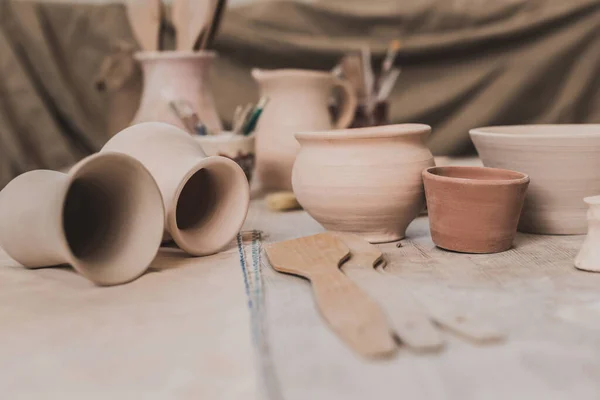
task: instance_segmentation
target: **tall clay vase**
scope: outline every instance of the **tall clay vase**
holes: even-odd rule
[[[251,72],[260,87],[261,95],[269,97],[270,101],[260,118],[256,130],[256,158],[257,162],[255,175],[262,188],[268,190],[292,190],[291,179],[293,164],[300,147],[294,137],[295,133],[303,131],[316,131],[347,128],[353,120],[356,103],[356,95],[348,82],[334,77],[331,73],[318,71],[286,69],[268,71],[256,69]],[[342,90],[343,98],[339,118],[335,121],[331,120],[328,106],[332,91],[336,87]]]
[[[294,165],[292,180],[294,192],[299,202],[308,213],[328,230],[354,233],[373,243],[396,241],[404,237],[407,226],[424,209],[425,199],[421,173],[423,169],[434,165],[433,156],[423,142],[431,130],[430,126],[419,124],[401,124],[375,127],[330,131],[297,133],[296,137],[302,147]]]
[[[131,124],[159,121],[171,124],[186,130],[182,122],[172,110],[169,103],[173,101],[183,101],[187,102],[210,131],[219,132],[223,130],[214,102],[209,83],[209,73],[211,65],[216,53],[208,51],[192,52],[179,51],[165,52],[139,52],[135,54],[135,59],[139,61],[143,72],[143,89],[139,108]]]
[[[583,244],[576,258],[575,263],[577,269],[595,272],[600,272],[600,196],[595,196],[593,197],[584,198],[584,202],[588,204],[589,208],[587,213],[588,227],[588,232]]]
[[[207,157],[199,143],[194,140],[191,135],[172,125],[156,122],[148,122],[135,125],[120,132],[110,139],[100,152],[113,151],[125,153],[139,160],[150,172],[157,182],[162,195],[165,207],[165,240],[173,239],[180,248],[192,255],[206,255],[213,254],[221,250],[231,242],[242,227],[248,210],[250,194],[248,182],[244,172],[238,164],[229,158],[218,156]]]
[[[136,160],[123,154],[107,152],[93,155],[76,164],[67,174],[48,170],[37,170],[22,174],[9,183],[0,193],[0,246],[16,261],[29,268],[69,264],[78,272],[98,285],[112,285],[125,283],[138,277],[147,269],[159,249],[164,225],[164,209],[159,189],[149,172]]]

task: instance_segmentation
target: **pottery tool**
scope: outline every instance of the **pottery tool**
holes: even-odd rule
[[[162,18],[162,5],[160,0],[127,0],[126,5],[126,12],[134,35],[140,47],[145,51],[155,51],[159,49],[159,35]]]
[[[352,256],[342,264],[342,271],[346,275],[377,301],[384,310],[394,331],[402,343],[414,350],[425,352],[438,351],[445,345],[438,330],[429,317],[426,311],[413,296],[410,292],[398,287],[395,281],[388,278],[375,270],[375,266],[384,263],[383,255],[379,249],[356,235],[344,233],[335,233],[336,238],[341,239],[350,250]]]
[[[205,28],[204,32],[194,45],[194,50],[204,50],[209,48],[214,40],[218,31],[226,6],[228,0],[216,0],[213,6],[213,11],[209,20]]]
[[[176,29],[176,49],[184,51],[193,50],[195,43],[199,40],[200,36],[210,22],[213,16],[214,10],[216,6],[216,0],[172,0],[172,21]]]
[[[361,56],[357,53],[349,53],[342,58],[341,63],[344,77],[351,83],[355,90],[359,104],[366,104],[366,100],[368,95],[365,82]]]
[[[374,101],[375,79],[374,73],[372,67],[372,61],[371,52],[369,47],[365,45],[361,47],[361,56],[363,79],[366,95],[367,93],[366,104],[367,108],[371,114],[375,104]]]
[[[257,104],[252,111],[249,118],[247,123],[243,126],[242,131],[243,135],[248,135],[253,132],[260,117],[264,109],[269,102],[269,98],[265,96],[262,96]]]
[[[239,134],[243,134],[243,129],[248,120],[249,119],[253,109],[254,109],[254,105],[252,103],[248,103],[245,107],[239,106],[238,107],[240,110],[237,116],[234,115],[234,117],[232,129],[235,133]]]
[[[300,209],[302,208],[298,202],[294,193],[290,191],[283,191],[271,193],[266,196],[266,201],[269,208],[274,211],[288,211]]]
[[[401,41],[398,39],[391,41],[389,45],[387,50],[386,55],[382,63],[380,74],[380,77],[385,77],[391,70],[394,64],[394,62],[401,47]]]
[[[393,68],[384,76],[380,79],[379,86],[376,97],[376,102],[382,102],[387,100],[393,89],[399,75],[401,71],[400,68]]]
[[[199,135],[207,135],[208,131],[206,127],[200,120],[197,114],[193,109],[189,103],[183,100],[177,101],[170,101],[169,105],[171,109],[190,133],[195,133]]]
[[[349,258],[350,252],[343,242],[330,233],[319,234],[267,245],[266,252],[272,266],[277,271],[301,276],[310,280],[314,296],[318,309],[333,331],[353,350],[365,357],[379,357],[391,355],[396,348],[385,316],[376,303],[339,270],[340,263]]]

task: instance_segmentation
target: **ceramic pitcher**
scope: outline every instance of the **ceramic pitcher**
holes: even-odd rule
[[[588,225],[588,233],[580,250],[575,261],[576,268],[587,271],[600,272],[600,196],[586,197],[583,201],[588,204],[589,208],[587,213]]]
[[[261,95],[268,96],[270,101],[259,121],[256,131],[256,154],[257,160],[256,175],[263,189],[276,189],[291,190],[291,176],[293,164],[300,147],[294,136],[295,132],[312,131],[346,128],[352,121],[356,104],[356,97],[349,83],[336,78],[328,72],[289,69],[273,70],[265,70],[253,69],[252,74],[260,86]],[[336,87],[342,88],[343,102],[337,121],[332,121],[328,109],[328,104],[332,91]]]
[[[185,130],[186,128],[168,104],[172,101],[183,101],[187,102],[210,131],[218,132],[222,131],[222,125],[217,112],[209,84],[209,70],[215,56],[215,52],[188,52],[182,51],[170,52],[140,52],[135,54],[135,59],[140,62],[143,73],[143,89],[139,107],[132,124],[144,122],[165,122]]]

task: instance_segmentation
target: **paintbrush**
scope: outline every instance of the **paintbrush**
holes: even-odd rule
[[[402,44],[400,40],[396,38],[396,40],[391,41],[387,49],[386,55],[382,63],[381,72],[382,77],[386,75],[391,69],[397,56]]]
[[[218,0],[215,5],[212,17],[206,27],[201,40],[198,40],[194,47],[195,50],[204,50],[208,48],[212,43],[217,33],[226,7],[227,0]]]
[[[376,102],[379,103],[387,100],[393,89],[401,70],[400,68],[391,68],[385,76],[380,77],[380,81],[379,86],[376,97]]]
[[[244,135],[248,135],[253,132],[260,117],[264,109],[269,102],[269,98],[265,96],[262,96],[259,101],[255,107],[249,119],[247,124],[244,126],[242,131]]]
[[[188,102],[184,100],[179,100],[177,101],[170,101],[169,104],[170,108],[190,133],[195,133],[201,135],[205,135],[209,133],[206,127],[201,121],[196,113]]]

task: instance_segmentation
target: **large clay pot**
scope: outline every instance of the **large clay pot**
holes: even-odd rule
[[[123,154],[107,152],[93,155],[76,164],[67,174],[48,170],[37,170],[22,174],[9,183],[0,193],[0,245],[11,257],[26,267],[31,268],[69,264],[78,272],[99,285],[111,285],[124,283],[136,278],[146,270],[155,256],[160,246],[164,225],[164,209],[159,189],[149,172],[136,160]]]
[[[491,168],[459,166],[429,167],[423,174],[432,239],[437,246],[449,250],[468,253],[495,253],[510,249],[514,239],[526,191],[530,180],[527,175],[514,171]]]
[[[299,146],[293,135],[301,131],[329,130],[333,128],[347,128],[352,121],[356,104],[356,97],[350,83],[336,78],[328,72],[289,69],[273,70],[272,71],[253,69],[252,74],[259,84],[261,95],[268,96],[270,100],[259,121],[256,130],[256,155],[257,159],[256,174],[262,188],[269,190],[274,189],[290,190],[292,169]],[[342,88],[343,104],[337,121],[331,121],[328,105],[334,87]]]
[[[222,125],[215,106],[209,83],[209,72],[215,53],[207,51],[194,52],[178,51],[171,52],[137,52],[134,58],[140,62],[143,74],[143,89],[139,107],[132,124],[144,122],[164,122],[185,129],[184,125],[171,108],[169,102],[183,100],[187,102],[210,131],[217,132],[222,131]]]
[[[191,135],[174,126],[164,123],[150,122],[138,124],[123,130],[110,139],[101,151],[113,151],[126,153],[140,161],[150,172],[157,182],[162,195],[166,211],[165,240],[173,239],[180,248],[193,255],[208,255],[220,251],[232,241],[243,225],[249,205],[249,185],[244,172],[237,163],[227,157],[215,156],[207,157],[199,143],[195,141]]]
[[[583,234],[587,231],[586,206],[581,199],[600,194],[600,125],[525,125],[523,126],[503,126],[479,128],[470,131],[470,135],[485,166],[519,171],[528,174],[531,180],[519,224],[519,231],[542,234]]]
[[[396,241],[404,237],[407,226],[424,209],[425,201],[421,171],[434,165],[432,154],[424,144],[424,140],[431,130],[429,126],[420,124],[403,124],[376,127],[320,132],[297,133],[296,137],[302,146],[294,164],[292,180],[294,192],[299,202],[309,214],[329,230],[356,233],[372,243]]]
[[[594,272],[600,272],[600,196],[591,197],[585,198],[584,201],[589,207],[587,214],[588,224],[588,233],[578,254],[575,261],[575,265],[577,269]]]

